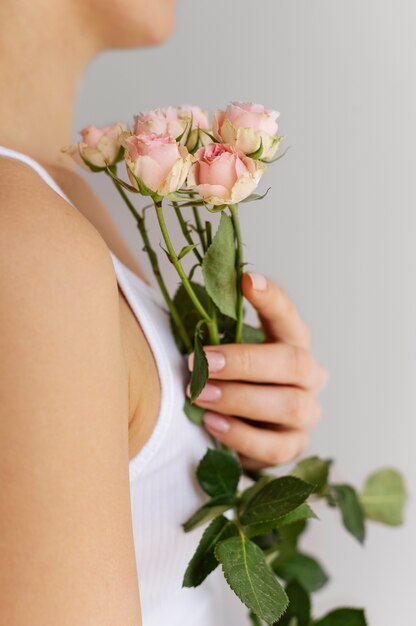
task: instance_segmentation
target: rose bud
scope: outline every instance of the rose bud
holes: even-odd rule
[[[261,162],[253,160],[229,145],[215,143],[198,149],[194,156],[196,160],[192,165],[189,172],[187,182],[187,188],[197,191],[206,202],[214,205],[233,204],[240,202],[249,196],[257,186],[265,167]]]
[[[171,136],[152,133],[148,134],[123,136],[122,143],[125,148],[125,158],[128,175],[133,186],[145,195],[157,195],[163,197],[178,190],[183,184],[189,171],[192,159],[186,147],[179,145]]]
[[[103,169],[114,164],[122,158],[122,150],[119,140],[121,133],[126,132],[128,127],[121,121],[109,126],[99,128],[94,125],[90,125],[81,130],[82,141],[78,144],[61,149],[69,154],[81,165],[90,169],[96,170]]]
[[[259,104],[233,102],[223,111],[216,111],[213,118],[213,133],[221,141],[234,146],[245,154],[257,159],[270,160],[277,151],[281,137],[277,136],[278,125],[276,120],[279,116],[279,112],[266,109],[263,105]]]

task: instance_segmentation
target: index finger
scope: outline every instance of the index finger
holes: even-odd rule
[[[309,328],[300,316],[293,302],[281,287],[265,276],[254,272],[243,273],[241,286],[244,295],[256,310],[268,339],[272,341],[280,341],[306,349],[310,347],[311,338]]]

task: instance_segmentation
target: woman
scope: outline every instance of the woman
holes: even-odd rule
[[[2,483],[0,498],[0,626],[103,626],[211,625],[218,622],[217,578],[213,574],[198,590],[181,589],[181,576],[200,536],[196,531],[185,536],[180,525],[204,499],[192,479],[196,463],[214,437],[237,450],[245,467],[253,469],[290,461],[305,449],[309,430],[321,414],[316,396],[324,383],[327,372],[311,356],[309,331],[282,289],[256,272],[243,275],[244,295],[258,311],[270,341],[262,346],[235,345],[207,348],[211,380],[198,400],[208,410],[204,430],[189,424],[182,412],[186,379],[182,358],[173,345],[166,314],[136,262],[117,233],[104,207],[59,149],[71,142],[73,103],[81,72],[92,57],[104,49],[153,45],[164,41],[172,31],[175,5],[171,0],[0,0],[0,197],[0,281],[2,297],[0,307],[0,468]]]

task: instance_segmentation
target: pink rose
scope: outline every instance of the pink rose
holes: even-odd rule
[[[190,169],[187,181],[187,188],[196,190],[206,202],[214,205],[231,204],[237,203],[249,196],[257,186],[265,167],[261,162],[253,160],[229,145],[215,143],[198,149],[195,155],[196,160]]]
[[[179,189],[183,184],[188,173],[192,158],[185,147],[180,145],[171,137],[166,135],[152,133],[147,134],[123,136],[122,142],[125,148],[125,158],[128,175],[133,186],[140,190],[141,183],[152,192],[160,196],[165,196]]]
[[[202,128],[207,129],[209,128],[208,116],[207,112],[195,106],[186,105],[182,105],[176,108],[172,107],[155,109],[134,116],[134,120],[133,133],[136,135],[154,133],[159,134],[168,135],[175,139],[181,136],[192,117],[192,129]]]
[[[112,125],[99,128],[94,125],[90,125],[81,130],[82,141],[78,144],[64,148],[63,151],[68,153],[80,164],[89,168],[96,168],[103,169],[114,164],[120,159],[121,153],[121,148],[119,140],[121,134],[127,131],[127,125],[121,122],[118,122]]]
[[[208,113],[197,106],[183,105],[175,108],[171,107],[152,110],[134,116],[134,120],[133,133],[136,135],[154,133],[159,134],[168,135],[177,140],[187,131],[181,143],[185,143],[189,150],[194,150],[198,143],[202,143],[199,137],[199,129],[209,129]],[[211,143],[211,138],[207,140]]]
[[[221,141],[232,145],[248,155],[258,152],[262,144],[262,152],[255,157],[270,160],[278,149],[280,138],[277,134],[278,128],[277,119],[280,114],[276,111],[268,110],[263,105],[259,104],[233,102],[223,111],[218,111],[214,114],[213,123],[213,133]]]
[[[184,129],[184,124],[179,120],[175,107],[169,107],[167,108],[161,108],[144,112],[134,116],[134,120],[133,131],[134,135],[150,134],[152,133],[160,135],[168,135],[174,139],[181,135]]]
[[[192,130],[200,128],[201,129],[208,129],[211,127],[209,125],[208,112],[204,110],[197,106],[187,105],[182,105],[177,108],[177,112],[179,119],[188,121],[192,118]]]

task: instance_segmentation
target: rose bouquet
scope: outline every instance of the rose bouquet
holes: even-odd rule
[[[278,113],[257,104],[232,103],[225,110],[217,111],[210,122],[206,111],[190,106],[154,110],[136,115],[131,130],[124,122],[101,128],[90,126],[82,130],[82,142],[65,149],[92,172],[102,172],[110,177],[136,222],[157,281],[169,311],[173,335],[181,352],[192,356],[193,364],[190,382],[190,399],[185,401],[184,412],[195,424],[201,424],[204,410],[193,403],[208,379],[208,365],[203,345],[224,343],[260,343],[267,340],[262,330],[245,323],[241,279],[244,264],[242,238],[239,220],[239,204],[263,199],[255,191],[267,166],[281,158],[284,152],[276,157],[282,138],[278,133]],[[363,609],[339,608],[318,619],[311,616],[311,594],[325,585],[329,577],[320,562],[299,548],[300,537],[316,515],[310,504],[319,499],[339,509],[344,527],[360,542],[364,542],[367,518],[390,525],[401,525],[406,496],[403,479],[395,469],[385,468],[370,474],[360,492],[349,484],[334,483],[330,477],[331,460],[309,457],[297,463],[287,476],[244,471],[233,451],[223,447],[209,449],[197,468],[197,480],[207,496],[207,502],[182,525],[186,533],[203,524],[208,524],[184,575],[183,586],[197,587],[220,563],[227,583],[248,608],[252,623],[294,626],[364,626],[366,621]],[[149,238],[145,218],[150,207],[155,211],[163,241],[162,249],[180,277],[180,286],[172,296],[163,279],[158,256]],[[164,216],[165,204],[176,214],[184,240],[179,250],[173,245]],[[133,200],[138,195],[149,197],[150,204],[140,210]],[[210,215],[215,213],[220,217],[215,233]],[[123,163],[128,180],[119,176],[118,164]],[[202,276],[202,283],[194,279],[197,272]]]

